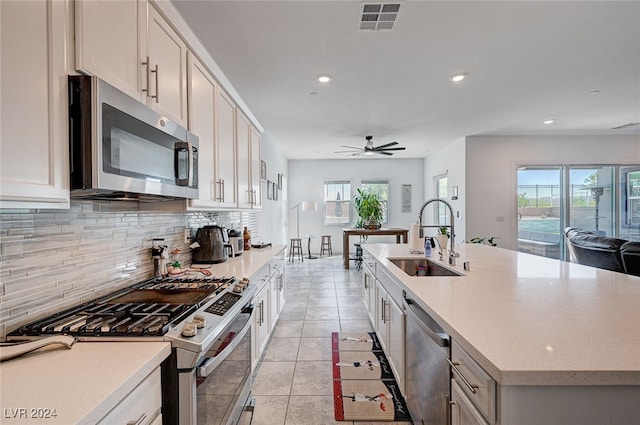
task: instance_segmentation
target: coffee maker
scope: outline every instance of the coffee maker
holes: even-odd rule
[[[228,251],[230,247],[227,233],[225,228],[217,225],[208,225],[197,230],[195,241],[197,246],[192,246],[193,253],[192,256],[192,262],[195,264],[212,264],[224,262],[228,259]]]

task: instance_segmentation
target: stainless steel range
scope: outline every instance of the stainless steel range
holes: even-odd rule
[[[160,340],[172,342],[172,355],[162,364],[163,424],[221,424],[228,425],[237,423],[250,397],[251,376],[251,328],[253,313],[251,301],[257,289],[246,279],[239,281],[235,278],[186,278],[152,278],[132,286],[21,327],[7,336],[8,340],[32,339],[57,334],[70,334],[82,341],[105,341]]]

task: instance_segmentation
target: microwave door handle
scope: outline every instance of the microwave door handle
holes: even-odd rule
[[[176,185],[181,186],[188,186],[189,182],[190,171],[191,165],[188,158],[186,165],[187,169],[185,174],[181,173],[181,168],[182,164],[180,160],[182,155],[186,154],[189,159],[191,156],[189,143],[185,142],[176,142],[174,149],[174,171],[175,175]],[[181,178],[180,175],[186,175],[186,178]]]

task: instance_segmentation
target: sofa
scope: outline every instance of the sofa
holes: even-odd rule
[[[569,227],[564,230],[565,237],[572,261],[581,264],[608,270],[640,276],[640,243],[636,242],[632,242],[622,239],[603,236],[596,234],[592,232],[573,227]]]

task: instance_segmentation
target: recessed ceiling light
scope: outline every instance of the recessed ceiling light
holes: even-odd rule
[[[329,75],[325,74],[323,75],[321,75],[318,77],[318,81],[322,83],[327,83],[331,81],[332,79],[333,78]]]
[[[555,123],[556,120],[554,119],[549,119],[542,122],[546,125],[549,125]]]
[[[594,90],[589,93],[591,95],[596,95],[600,93],[600,91],[598,90]]]
[[[468,77],[468,74],[464,73],[460,73],[455,75],[451,78],[452,83],[453,82],[460,82],[464,80]]]
[[[310,95],[314,96],[318,94],[317,92],[313,91],[309,93],[311,94]]]

